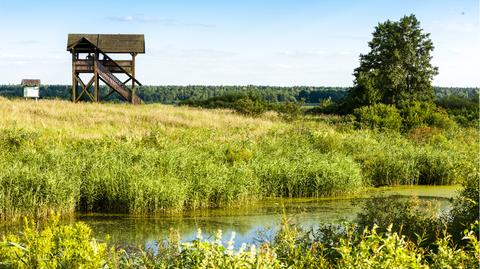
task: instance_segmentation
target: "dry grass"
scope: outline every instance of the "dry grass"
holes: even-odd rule
[[[198,128],[212,130],[223,136],[236,135],[240,129],[246,130],[250,135],[259,136],[272,129],[286,125],[270,114],[262,118],[252,118],[244,117],[227,110],[207,110],[185,107],[176,107],[168,105],[154,104],[135,106],[124,104],[115,104],[73,103],[66,101],[56,101],[44,100],[37,102],[21,100],[10,100],[2,98],[0,102],[0,127],[7,127],[16,126],[16,128],[54,131],[59,134],[75,137],[122,136],[141,136],[155,127],[170,129]]]

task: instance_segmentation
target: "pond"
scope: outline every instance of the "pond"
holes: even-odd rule
[[[133,245],[151,247],[155,241],[165,239],[169,233],[170,229],[178,230],[183,240],[188,241],[196,238],[198,229],[202,230],[204,240],[211,238],[218,230],[222,230],[224,241],[228,241],[235,231],[235,247],[239,247],[243,243],[256,243],[259,238],[272,238],[275,230],[279,227],[281,220],[284,215],[305,228],[316,227],[320,224],[331,223],[339,223],[343,221],[354,221],[357,214],[360,210],[363,202],[371,196],[380,194],[389,196],[393,195],[402,200],[411,195],[415,195],[422,199],[426,199],[438,204],[440,209],[444,211],[449,209],[450,198],[454,197],[460,187],[456,186],[403,186],[398,187],[378,188],[372,189],[362,195],[353,197],[342,197],[315,199],[271,199],[233,208],[223,209],[215,209],[186,212],[179,215],[172,215],[156,217],[135,217],[127,215],[100,215],[90,214],[77,216],[76,220],[85,222],[92,228],[96,237],[104,238],[106,234],[110,235],[110,242],[120,245],[129,246]]]

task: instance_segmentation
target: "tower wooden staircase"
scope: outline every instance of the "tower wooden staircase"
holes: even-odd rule
[[[138,53],[144,53],[144,39],[143,35],[95,35],[69,34],[67,48],[72,54],[72,101],[77,102],[81,100],[89,99],[94,102],[99,102],[104,99],[115,93],[119,95],[123,100],[133,104],[140,104],[142,101],[135,91],[137,86],[143,85],[135,78],[135,58]],[[106,53],[128,53],[132,56],[132,60],[114,60]],[[105,95],[100,97],[99,82],[104,82],[111,90]],[[94,76],[85,84],[79,74],[91,73]],[[114,74],[121,74],[127,77],[126,81],[122,81]]]

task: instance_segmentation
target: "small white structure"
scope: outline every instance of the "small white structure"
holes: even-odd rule
[[[39,97],[40,80],[38,79],[23,79],[21,84],[24,90],[24,97],[27,98],[34,98],[37,100],[40,96]]]

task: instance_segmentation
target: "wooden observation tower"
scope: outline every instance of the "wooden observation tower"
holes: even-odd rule
[[[136,87],[142,85],[135,77],[135,57],[139,54],[145,54],[145,48],[144,35],[130,35],[84,34],[68,34],[67,51],[72,53],[72,88],[71,97],[73,102],[78,102],[83,96],[94,102],[98,102],[114,93],[119,94],[124,100],[133,104],[140,104],[141,100],[135,93]],[[114,60],[108,54],[130,54],[132,60]],[[99,84],[100,80],[110,87],[110,91],[104,96],[100,96]],[[81,79],[80,74],[94,74],[86,83]],[[124,76],[124,80],[120,79]]]

